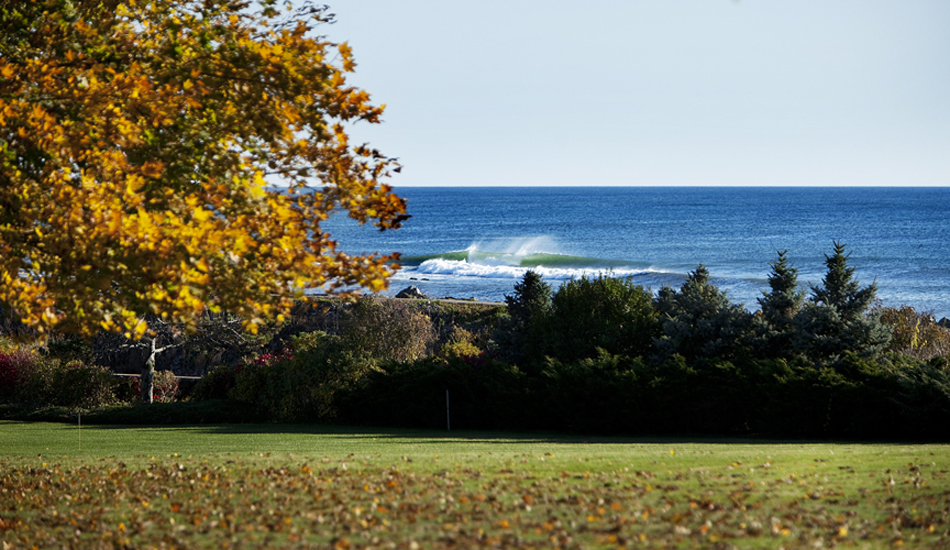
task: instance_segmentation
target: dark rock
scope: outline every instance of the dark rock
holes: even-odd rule
[[[395,298],[409,298],[424,299],[428,297],[419,290],[416,286],[409,286],[396,294]]]

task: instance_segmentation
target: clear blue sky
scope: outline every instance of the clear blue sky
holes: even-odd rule
[[[358,65],[351,82],[368,90],[375,102],[388,104],[383,125],[356,125],[351,135],[401,159],[405,169],[390,182],[397,186],[526,185],[693,185],[950,186],[950,0],[593,0],[586,2],[547,0],[468,1],[424,0],[327,0],[338,22],[322,29],[331,40],[350,42]]]

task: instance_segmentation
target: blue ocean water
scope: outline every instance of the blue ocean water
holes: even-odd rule
[[[777,251],[786,249],[804,287],[820,283],[825,271],[824,260],[836,240],[846,244],[857,279],[864,285],[877,282],[879,299],[888,306],[910,305],[939,317],[950,316],[950,188],[709,188],[605,187],[433,188],[397,188],[397,193],[407,199],[410,218],[398,231],[379,232],[368,226],[360,227],[337,215],[324,226],[347,252],[401,252],[403,265],[386,294],[393,294],[412,283],[431,297],[452,297],[502,301],[527,269],[535,269],[555,287],[563,280],[608,271],[618,276],[632,276],[637,283],[656,291],[666,285],[679,286],[686,275],[701,263],[710,270],[714,283],[751,311],[758,309],[757,298],[768,289],[766,280]]]

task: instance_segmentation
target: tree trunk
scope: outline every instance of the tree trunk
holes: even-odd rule
[[[140,381],[141,381],[140,388],[141,391],[140,396],[142,402],[146,404],[152,404],[154,399],[154,380],[156,357],[159,350],[156,349],[155,338],[150,339],[150,345],[148,353],[148,358],[143,366]]]

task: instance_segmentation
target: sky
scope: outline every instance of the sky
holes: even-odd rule
[[[389,183],[405,186],[950,186],[950,0],[593,0],[584,3],[555,0],[484,0],[477,2],[434,0],[326,0],[337,21],[319,30],[331,40],[350,43],[358,66],[349,82],[367,90],[375,102],[387,105],[382,125],[357,124],[350,131],[354,142],[368,142],[405,166]]]

